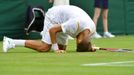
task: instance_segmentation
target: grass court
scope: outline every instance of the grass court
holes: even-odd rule
[[[7,53],[3,53],[2,50],[2,40],[0,43],[0,75],[134,75],[134,52],[115,52],[103,51],[89,52],[85,52],[79,53],[81,52],[76,52],[75,47],[76,45],[74,40],[69,40],[69,43],[67,49],[67,53],[63,54],[57,54],[52,52],[44,53],[39,53],[33,50],[26,48],[22,47],[18,47],[14,49],[12,49]],[[106,39],[107,38],[98,39],[94,39],[92,40],[93,44],[94,44],[101,47],[105,47],[124,48],[134,49],[134,36],[130,35],[128,36],[118,36],[114,38]],[[104,63],[112,63],[115,62],[125,62],[123,63],[117,63],[105,65],[87,66],[83,66],[83,64],[90,64],[99,63],[97,64]]]

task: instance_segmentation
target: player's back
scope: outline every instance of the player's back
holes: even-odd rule
[[[57,21],[61,19],[63,22],[71,18],[78,18],[82,19],[80,18],[89,20],[90,18],[87,13],[80,8],[75,6],[69,5],[61,5],[59,6],[55,6],[49,9],[48,12],[50,15],[48,15],[52,17],[51,18],[52,20],[56,19],[54,20]]]

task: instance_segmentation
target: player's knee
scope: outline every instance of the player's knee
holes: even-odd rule
[[[50,49],[46,48],[38,48],[36,49],[40,52],[49,52]]]
[[[50,51],[50,47],[46,46],[41,46],[36,49],[40,52],[49,52]]]

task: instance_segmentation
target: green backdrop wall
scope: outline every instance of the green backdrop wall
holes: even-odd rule
[[[25,24],[25,20],[26,10],[29,4],[30,5],[41,5],[45,8],[46,12],[48,8],[52,7],[52,4],[48,3],[48,0],[0,0],[0,33],[0,40],[2,40],[3,36],[6,36],[14,38],[31,38],[35,37],[40,38],[40,37],[37,32],[37,34],[31,34],[31,36],[29,35],[30,36],[25,35],[24,28]],[[134,6],[134,0],[109,0],[109,16],[108,20],[109,24],[109,31],[115,34],[134,34]],[[94,9],[94,0],[70,0],[70,4],[78,6],[85,10],[91,17],[93,17]],[[102,19],[100,18],[98,25],[97,30],[99,33],[102,33],[103,31]]]

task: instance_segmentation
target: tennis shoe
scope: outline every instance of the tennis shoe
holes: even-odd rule
[[[9,38],[5,36],[4,35],[3,42],[3,52],[6,52],[4,53],[8,52],[9,49],[14,48],[15,48],[15,44],[13,43],[13,39]]]
[[[105,33],[104,33],[103,37],[106,38],[112,38],[116,36],[110,33],[111,32],[107,32]]]
[[[102,38],[102,36],[96,32],[95,32],[92,37],[92,38],[96,38],[97,39]]]

